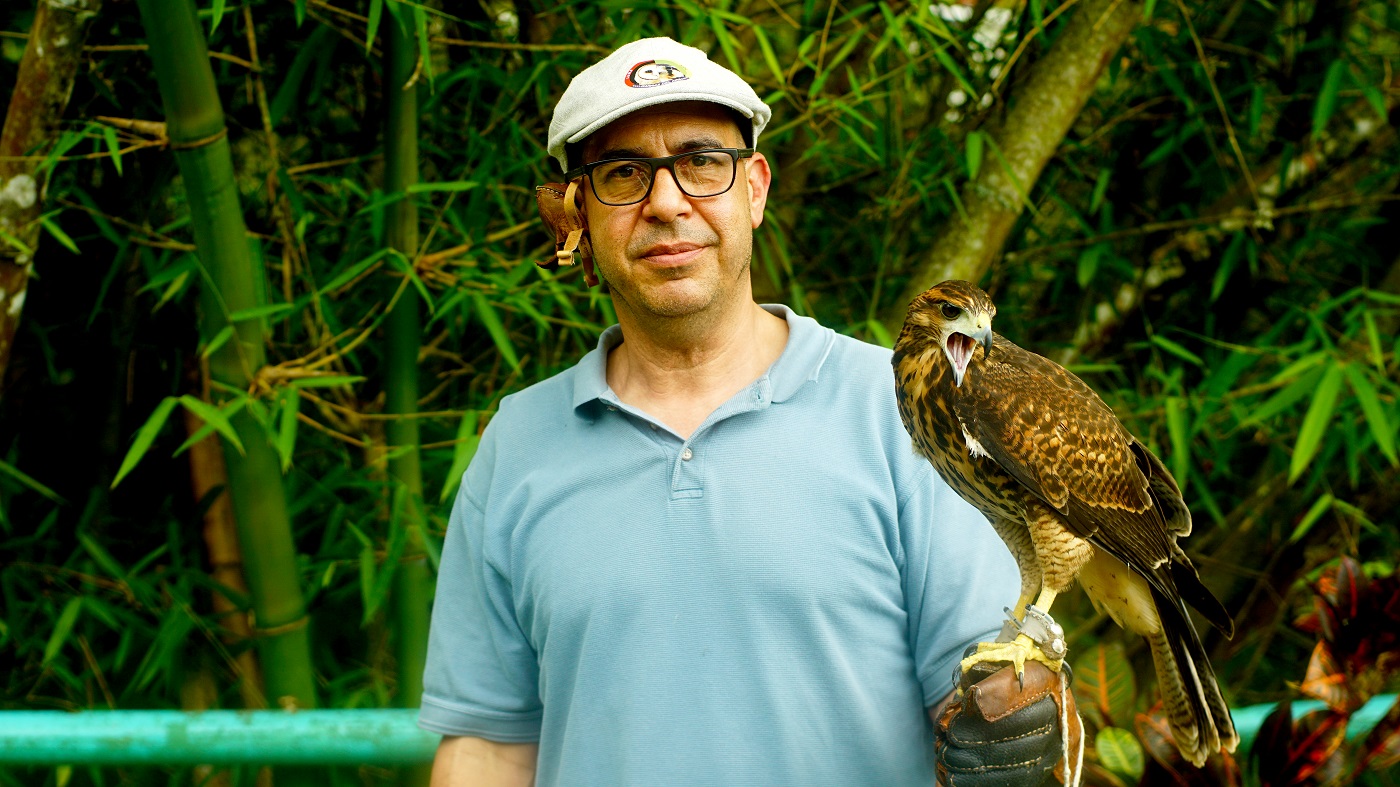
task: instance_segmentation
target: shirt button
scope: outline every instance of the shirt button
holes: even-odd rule
[[[688,461],[692,459],[693,455],[692,450],[687,447],[682,451],[681,456],[682,461]]]

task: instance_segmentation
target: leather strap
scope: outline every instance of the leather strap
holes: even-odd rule
[[[577,256],[582,265],[587,286],[592,287],[598,284],[585,216],[580,209],[581,195],[579,189],[579,181],[575,180],[567,184],[557,183],[544,184],[536,188],[536,199],[541,219],[555,237],[555,256],[551,259],[535,262],[540,267],[547,270],[556,270],[561,266],[573,265]]]

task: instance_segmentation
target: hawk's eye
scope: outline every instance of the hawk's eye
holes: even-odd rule
[[[944,317],[951,320],[959,317],[962,313],[962,309],[949,303],[944,302],[941,306],[941,310]]]

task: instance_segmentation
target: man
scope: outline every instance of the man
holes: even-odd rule
[[[771,112],[746,83],[696,50],[664,38],[630,43],[575,77],[555,110],[548,147],[579,191],[596,265],[607,284],[619,321],[575,367],[503,400],[463,480],[443,548],[420,725],[445,736],[434,765],[434,785],[663,786],[681,785],[924,786],[934,781],[933,722],[967,645],[994,637],[1019,585],[1014,564],[988,524],[913,453],[896,411],[888,351],[845,338],[783,308],[755,304],[749,282],[753,232],[761,223],[772,177],[767,159],[754,149]],[[974,737],[1015,739],[1011,759],[964,739],[971,777],[1001,767],[1031,767],[1035,784],[1059,755],[1055,707],[1035,698],[1036,724],[1011,734]]]

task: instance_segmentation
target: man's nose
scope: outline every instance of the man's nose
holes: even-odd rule
[[[661,168],[656,171],[651,193],[644,206],[643,217],[653,218],[663,223],[667,223],[688,212],[691,206],[690,199],[680,188],[670,168]]]

